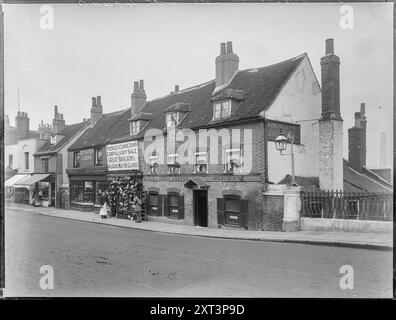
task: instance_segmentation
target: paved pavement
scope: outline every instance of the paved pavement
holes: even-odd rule
[[[260,241],[252,241],[189,236],[117,227],[111,225],[56,218],[31,210],[17,209],[6,210],[6,296],[100,296],[165,297],[338,297],[342,298],[371,297],[392,297],[392,252],[382,250]],[[53,268],[54,288],[45,290],[40,288],[40,269],[44,264]],[[353,289],[341,289],[340,282],[345,275],[340,271],[345,264],[352,267],[351,282]]]
[[[209,237],[232,239],[255,240],[279,242],[287,242],[316,244],[371,248],[380,249],[391,250],[393,246],[393,237],[392,233],[361,232],[348,232],[310,231],[288,232],[253,231],[241,230],[231,230],[208,228],[189,226],[182,224],[175,224],[160,222],[149,221],[138,223],[128,220],[111,218],[102,220],[98,214],[91,212],[85,212],[74,210],[68,210],[52,208],[35,207],[28,205],[9,203],[8,207],[30,212],[35,212],[56,217],[103,224],[136,229],[167,233]]]

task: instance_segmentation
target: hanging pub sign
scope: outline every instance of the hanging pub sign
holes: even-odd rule
[[[272,120],[267,120],[266,122],[267,134],[267,139],[271,141],[275,141],[275,139],[280,135],[281,131],[283,135],[286,136],[289,131],[293,132],[294,136],[294,144],[300,144],[300,125],[298,124],[284,122]]]
[[[130,141],[126,142],[117,144],[106,145],[106,149],[107,163],[109,171],[130,170],[139,170],[138,155],[138,141]]]

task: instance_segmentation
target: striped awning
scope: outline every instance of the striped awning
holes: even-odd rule
[[[33,174],[33,175],[17,183],[16,186],[23,186],[34,185],[35,183],[43,180],[50,176],[52,174]]]
[[[12,176],[12,177],[5,181],[5,187],[10,187],[19,182],[30,176],[29,174],[19,174]]]

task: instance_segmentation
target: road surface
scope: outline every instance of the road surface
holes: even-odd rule
[[[392,297],[392,252],[329,246],[194,237],[159,233],[70,220],[7,209],[6,214],[6,296],[101,296],[160,297],[365,297]],[[40,287],[40,268],[44,265],[51,265],[54,273],[54,288],[45,290]],[[341,289],[340,280],[342,276],[339,269],[344,265],[353,266],[353,289]]]

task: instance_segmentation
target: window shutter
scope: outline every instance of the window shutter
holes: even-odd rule
[[[246,229],[248,229],[248,200],[241,199],[240,202],[241,209],[240,213],[241,215],[240,226]]]
[[[180,195],[179,194],[179,199],[178,218],[180,219],[184,219],[184,196]]]
[[[218,225],[224,225],[224,199],[222,198],[217,198],[217,221]]]
[[[163,195],[164,205],[164,216],[167,216],[168,218],[169,214],[168,198],[168,196],[167,195]]]

